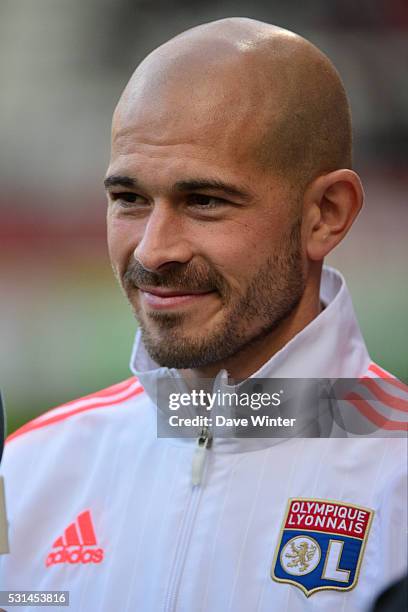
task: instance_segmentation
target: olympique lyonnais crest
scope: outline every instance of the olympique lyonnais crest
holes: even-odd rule
[[[318,591],[328,589],[345,591],[351,589],[356,585],[374,511],[369,509],[342,502],[317,499],[293,498],[289,501],[271,571],[271,578],[278,582],[293,584],[302,590],[307,597]]]

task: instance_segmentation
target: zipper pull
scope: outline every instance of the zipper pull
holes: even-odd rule
[[[204,467],[206,450],[211,446],[212,438],[211,433],[207,427],[203,427],[201,432],[197,439],[197,446],[193,457],[192,470],[192,482],[193,486],[201,484],[202,476]]]

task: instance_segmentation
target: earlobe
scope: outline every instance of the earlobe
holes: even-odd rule
[[[309,211],[310,223],[307,241],[307,253],[309,258],[314,261],[320,261],[337,246],[345,236],[356,218],[362,206],[364,196],[361,182],[357,174],[351,170],[342,169],[317,177],[309,186],[305,195],[305,210]]]

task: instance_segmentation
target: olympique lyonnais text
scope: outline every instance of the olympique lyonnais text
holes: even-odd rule
[[[332,532],[334,530],[339,533],[359,538],[363,537],[370,518],[370,512],[350,505],[304,500],[306,501],[295,501],[291,503],[286,522],[285,529],[298,529],[314,531]]]

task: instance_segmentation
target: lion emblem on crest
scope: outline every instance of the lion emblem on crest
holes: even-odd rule
[[[315,554],[316,550],[316,546],[310,542],[303,540],[297,546],[294,541],[290,542],[291,552],[287,552],[284,557],[292,559],[292,560],[286,564],[289,567],[297,568],[301,572],[305,572],[309,568],[310,562],[313,558]]]

